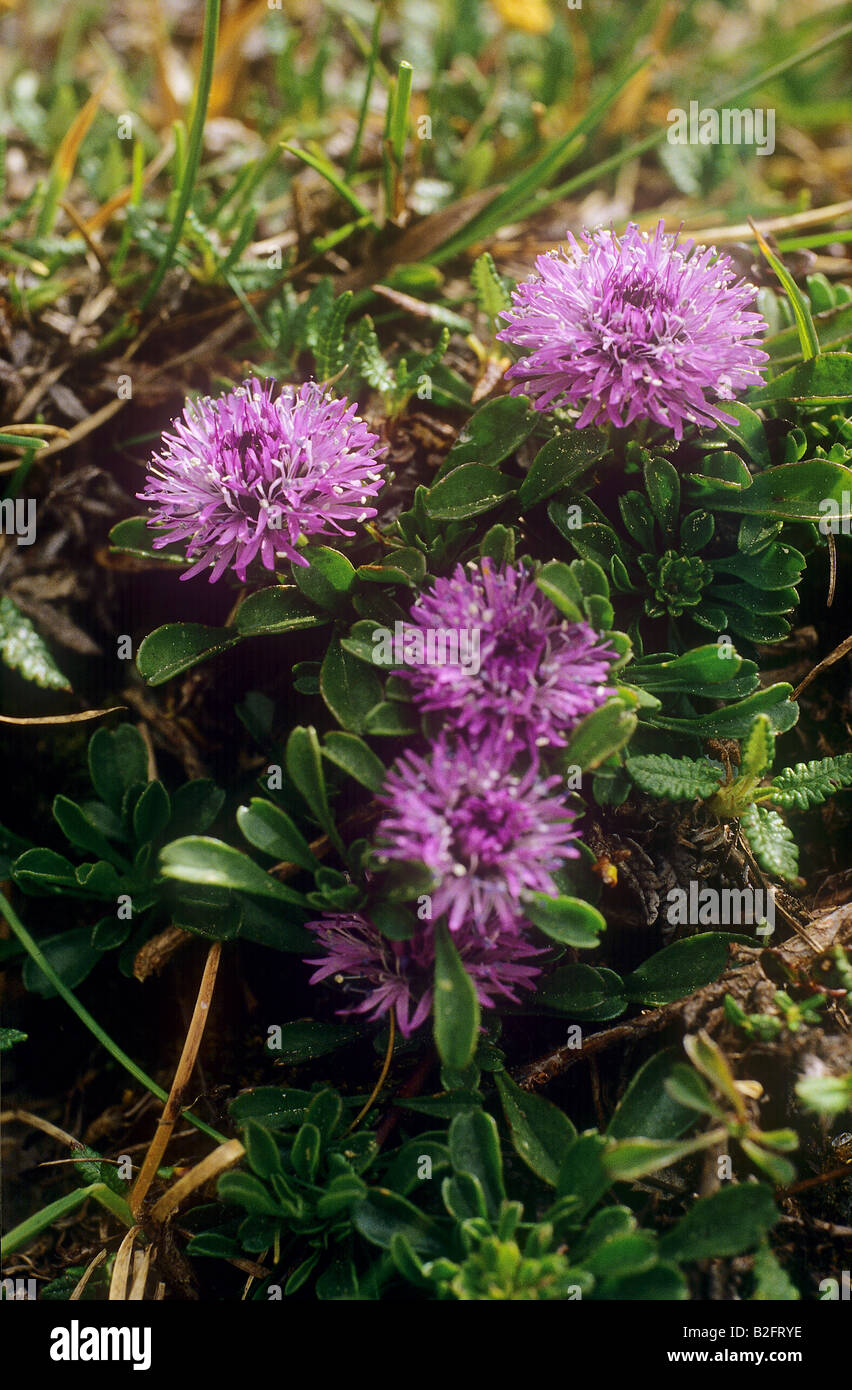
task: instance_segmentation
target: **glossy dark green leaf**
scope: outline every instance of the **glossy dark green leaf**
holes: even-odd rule
[[[248,806],[241,806],[237,812],[236,819],[242,833],[251,845],[280,861],[286,861],[313,872],[318,862],[306,840],[293,821],[282,809],[270,801],[260,798],[252,798]]]
[[[318,626],[329,620],[294,586],[270,586],[249,595],[238,610],[234,621],[240,637],[279,634]]]
[[[677,941],[655,954],[624,979],[629,1000],[649,1006],[660,1006],[682,998],[718,978],[728,964],[730,944],[738,943],[753,945],[753,938],[723,931],[707,931]]]
[[[516,491],[516,485],[513,480],[499,473],[497,469],[480,463],[465,463],[432,486],[427,496],[425,504],[428,515],[436,520],[460,520],[478,515],[493,509]]]
[[[532,1091],[521,1090],[504,1071],[494,1073],[494,1081],[500,1096],[513,1144],[518,1154],[537,1176],[552,1186],[556,1185],[560,1169],[570,1147],[576,1139],[576,1131],[570,1119],[552,1102]]]
[[[695,1111],[674,1099],[666,1089],[666,1083],[671,1077],[674,1067],[681,1065],[674,1050],[667,1050],[650,1057],[634,1075],[613,1114],[607,1129],[608,1138],[621,1139],[636,1135],[656,1139],[679,1139],[695,1120]]]
[[[660,1242],[660,1255],[680,1261],[733,1256],[755,1247],[778,1220],[778,1213],[769,1188],[759,1183],[726,1184],[710,1196],[699,1199],[675,1227],[664,1235]]]
[[[353,734],[333,731],[326,736],[322,751],[327,760],[347,773],[359,783],[375,793],[379,792],[383,786],[386,774],[385,766],[364,741]]]
[[[296,726],[289,736],[286,749],[286,764],[289,777],[304,799],[312,814],[340,852],[343,848],[329,805],[319,743],[315,729],[311,726]]]
[[[40,949],[52,968],[67,987],[73,989],[85,979],[101,958],[101,952],[91,945],[91,927],[82,927],[64,931],[38,942]],[[57,991],[34,961],[28,957],[23,966],[23,982],[26,989],[45,998],[55,997]]]
[[[172,623],[157,629],[143,640],[137,653],[137,667],[140,674],[151,686],[156,686],[229,649],[239,642],[240,634],[233,628],[218,628],[196,623]]]
[[[503,1172],[498,1131],[494,1119],[483,1110],[472,1110],[456,1116],[450,1124],[448,1138],[451,1160],[456,1174],[469,1174],[477,1179],[484,1195],[487,1216],[495,1218],[506,1195],[503,1180]]]
[[[343,648],[336,634],[331,640],[320,673],[320,692],[328,708],[343,728],[357,734],[364,731],[366,716],[382,700],[382,684],[377,672]]]
[[[465,970],[458,952],[444,923],[437,923],[435,933],[434,1022],[435,1041],[443,1064],[461,1070],[465,1068],[473,1057],[478,1036],[480,1013],[479,999],[472,980]]]
[[[533,893],[524,899],[524,914],[551,939],[562,944],[581,949],[595,949],[599,944],[599,935],[606,929],[606,922],[600,912],[582,899],[563,895],[552,897],[542,893]]]
[[[148,781],[148,752],[142,736],[132,724],[125,723],[112,730],[102,727],[91,736],[88,748],[88,765],[93,786],[101,799],[116,812],[120,812],[124,795],[131,786]]]
[[[530,434],[535,424],[535,415],[530,411],[528,400],[524,397],[502,396],[483,405],[469,418],[436,475],[436,482],[460,466],[474,462],[481,465],[495,466],[510,456]]]
[[[551,496],[561,488],[575,482],[606,450],[605,438],[597,428],[557,435],[546,443],[538,452],[519,490],[519,502],[524,511]]]
[[[852,399],[852,354],[847,351],[821,354],[788,369],[764,385],[753,388],[748,394],[748,404],[761,406],[778,402],[806,402],[815,405],[844,402]]]
[[[301,553],[309,563],[307,568],[293,564],[292,569],[294,581],[303,594],[315,605],[331,612],[337,611],[354,585],[356,576],[355,569],[346,556],[326,546],[308,546]]]
[[[356,1025],[347,1023],[328,1023],[316,1020],[298,1020],[281,1026],[281,1044],[268,1049],[276,1058],[289,1064],[299,1063],[329,1054],[350,1045],[363,1035],[363,1030]]]
[[[221,841],[207,837],[189,836],[175,841],[166,846],[161,853],[161,869],[165,876],[192,883],[209,884],[255,894],[299,906],[306,902],[303,896],[279,882],[243,853]]]

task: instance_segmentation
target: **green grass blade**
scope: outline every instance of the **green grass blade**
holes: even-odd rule
[[[155,297],[172,262],[180,239],[196,180],[201,157],[205,122],[211,87],[222,0],[206,0],[204,30],[198,87],[180,189],[171,230],[164,252],[147,289],[140,302],[140,311],[144,311]]]
[[[0,1247],[3,1257],[7,1257],[38,1236],[56,1221],[74,1211],[91,1197],[115,1215],[129,1228],[134,1224],[134,1218],[127,1203],[104,1183],[99,1182],[75,1190],[49,1204],[12,1229],[2,1240]]]
[[[50,982],[58,994],[115,1060],[149,1091],[163,1101],[168,1099],[167,1093],[154,1082],[111,1038],[65,984],[48,961],[4,895],[0,892],[0,911],[23,947]],[[218,1143],[225,1142],[226,1137],[207,1125],[188,1111],[182,1111],[182,1116],[199,1130]]]
[[[810,360],[819,354],[820,348],[818,337],[809,306],[807,302],[784,264],[773,252],[754,222],[750,217],[748,220],[763,255],[777,276],[787,294],[796,323],[801,347],[803,360]]]
[[[308,151],[285,142],[283,148],[320,174],[351,207],[361,216],[368,216],[369,212],[367,208],[329,162],[323,158]]]

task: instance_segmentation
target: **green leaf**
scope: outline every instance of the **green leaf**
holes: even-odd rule
[[[8,667],[19,672],[24,679],[32,682],[43,688],[70,691],[72,686],[56,664],[49,650],[31,621],[7,595],[0,597],[0,657]]]
[[[798,717],[798,706],[788,699],[793,689],[788,683],[779,682],[711,713],[690,718],[677,718],[653,712],[643,715],[643,721],[650,726],[703,738],[743,738],[750,732],[755,714],[766,712],[776,733],[785,731],[794,725]]]
[[[581,721],[572,732],[567,746],[561,753],[560,760],[564,766],[579,766],[582,772],[597,768],[629,741],[637,725],[638,717],[625,698],[611,698]]]
[[[633,1181],[666,1167],[693,1153],[709,1146],[713,1139],[702,1133],[694,1138],[684,1141],[629,1138],[619,1141],[612,1145],[602,1157],[602,1165],[611,1181]]]
[[[139,647],[136,664],[140,674],[150,685],[157,686],[232,647],[240,641],[240,634],[230,627],[218,628],[196,623],[174,623],[160,627],[146,637]]]
[[[243,1207],[247,1211],[254,1214],[276,1216],[280,1218],[282,1214],[279,1204],[261,1181],[252,1175],[244,1172],[228,1172],[220,1177],[217,1186],[217,1192],[221,1201]]]
[[[384,765],[363,740],[352,734],[334,731],[327,735],[322,751],[327,760],[347,773],[363,786],[377,794],[382,788],[387,773]]]
[[[652,956],[626,978],[624,982],[629,1001],[655,1007],[673,1002],[690,994],[717,979],[728,963],[728,945],[737,942],[753,943],[752,939],[727,932],[711,931],[678,940]]]
[[[573,622],[583,621],[583,593],[575,574],[567,564],[554,560],[544,565],[536,579],[537,586],[551,601],[561,614]]]
[[[71,844],[121,869],[126,869],[127,863],[79,805],[63,795],[58,795],[54,800],[52,809],[54,818],[62,831]]]
[[[798,880],[798,849],[791,831],[776,811],[752,804],[744,812],[741,819],[741,828],[760,866],[768,873],[794,883]]]
[[[165,876],[187,882],[214,885],[271,898],[301,907],[306,903],[302,895],[280,883],[240,851],[216,839],[198,836],[188,836],[172,842],[163,849],[160,858],[161,870]]]
[[[172,798],[172,814],[170,824],[171,832],[176,837],[193,832],[203,833],[212,825],[222,808],[226,794],[211,779],[199,778],[184,784],[176,790]]]
[[[557,1106],[534,1092],[524,1091],[515,1084],[506,1072],[498,1071],[493,1076],[501,1100],[515,1150],[536,1175],[551,1186],[555,1186],[568,1150],[577,1138],[576,1131],[571,1121]]]
[[[613,1114],[607,1129],[607,1136],[613,1140],[637,1136],[662,1140],[679,1139],[695,1120],[694,1110],[684,1105],[667,1090],[667,1084],[678,1064],[675,1059],[676,1054],[670,1049],[651,1056],[634,1075]]]
[[[507,286],[497,270],[492,256],[486,250],[476,259],[471,269],[471,282],[479,310],[487,317],[492,336],[496,330],[498,315],[511,304],[511,299]]]
[[[347,1047],[363,1036],[363,1029],[357,1025],[344,1023],[329,1023],[313,1020],[299,1020],[281,1025],[281,1047],[267,1049],[280,1060],[288,1064],[302,1063]]]
[[[169,824],[171,817],[171,801],[167,791],[160,781],[156,780],[148,783],[137,800],[133,812],[133,831],[136,842],[140,845],[150,843],[161,836]]]
[[[283,1168],[280,1151],[276,1142],[268,1129],[253,1120],[249,1120],[244,1127],[243,1139],[249,1163],[256,1176],[268,1181],[274,1174],[282,1172]]]
[[[91,945],[91,930],[88,926],[64,931],[39,942],[39,947],[49,964],[67,987],[73,989],[85,979],[101,958],[101,953]],[[55,997],[56,990],[34,961],[29,958],[24,963],[22,975],[25,988],[45,998]]]
[[[817,406],[824,404],[845,402],[852,399],[852,354],[844,352],[822,354],[788,369],[763,386],[755,387],[748,395],[748,405],[759,406],[787,401]]]
[[[525,396],[502,396],[483,405],[470,417],[435,476],[436,483],[459,467],[472,463],[493,468],[512,454],[528,437],[537,421],[535,415],[529,408],[529,402]]]
[[[773,1252],[768,1241],[764,1240],[758,1247],[754,1257],[753,1270],[755,1285],[751,1301],[799,1301],[800,1295]]]
[[[852,785],[852,751],[837,756],[798,764],[784,769],[773,779],[770,788],[762,790],[771,794],[771,800],[780,805],[805,810],[810,806],[821,804],[839,789]]]
[[[238,809],[236,817],[240,830],[250,844],[279,861],[287,861],[311,872],[319,865],[306,840],[293,821],[282,809],[270,801],[260,798],[252,798],[248,806],[243,805]]]
[[[432,486],[425,500],[425,508],[428,515],[437,520],[459,520],[475,516],[491,510],[499,505],[509,496],[515,494],[516,486],[513,480],[499,473],[495,467],[477,462],[463,464]]]
[[[627,758],[625,764],[628,772],[637,786],[649,795],[674,801],[682,801],[708,797],[717,790],[724,776],[724,770],[720,764],[705,760],[697,760],[685,757],[675,758],[667,754],[648,754]]]
[[[718,1044],[703,1030],[696,1034],[686,1036],[683,1043],[684,1049],[693,1065],[715,1088],[729,1103],[739,1117],[745,1117],[745,1108],[742,1096],[737,1087],[727,1059]]]
[[[852,470],[842,464],[814,458],[765,469],[752,479],[750,485],[741,487],[702,487],[702,504],[716,511],[731,511],[741,515],[757,515],[776,519],[821,521],[826,515],[825,502],[835,501],[842,510],[845,492],[847,500],[852,482]]]
[[[538,891],[525,897],[523,905],[525,915],[551,939],[565,945],[581,949],[594,949],[599,945],[598,936],[606,927],[605,920],[599,911],[583,900],[574,897],[562,896],[551,897]]]
[[[751,222],[753,232],[763,255],[778,277],[785,291],[791,307],[798,331],[802,356],[804,360],[814,359],[821,349],[808,302],[780,258],[775,254],[758,228]]]
[[[311,1183],[315,1181],[321,1155],[321,1138],[319,1130],[312,1124],[306,1123],[301,1126],[294,1139],[291,1147],[290,1158],[296,1174],[306,1182]]]
[[[578,1222],[592,1209],[611,1185],[612,1180],[603,1165],[602,1159],[606,1146],[606,1139],[594,1132],[587,1132],[580,1135],[576,1141],[569,1149],[561,1166],[557,1182],[558,1197],[575,1197],[577,1205],[571,1212],[571,1222]]]
[[[141,558],[156,561],[160,564],[188,568],[191,562],[186,558],[185,549],[178,544],[172,543],[159,549],[154,549],[153,541],[166,533],[162,528],[150,526],[145,515],[126,519],[116,524],[109,532],[110,550]]]
[[[663,533],[672,533],[680,505],[680,479],[677,471],[667,459],[659,456],[653,456],[644,463],[644,478],[650,504]]]
[[[598,969],[582,964],[571,964],[559,968],[547,977],[538,988],[536,997],[538,1002],[578,1020],[599,1021],[618,1016],[627,1008],[623,980],[614,972],[607,969]]]
[[[311,1100],[311,1092],[290,1088],[260,1087],[237,1096],[228,1106],[231,1117],[238,1125],[252,1119],[264,1127],[286,1129],[301,1123]]]
[[[806,1077],[796,1083],[796,1095],[806,1109],[825,1115],[834,1116],[852,1109],[852,1071],[844,1075],[833,1075]]]
[[[443,1064],[462,1071],[472,1059],[477,1044],[480,1016],[480,1006],[475,986],[466,971],[448,930],[444,922],[439,922],[435,929],[434,1025],[435,1042]]]
[[[609,1301],[683,1301],[689,1299],[689,1288],[683,1275],[675,1265],[659,1262],[652,1267],[641,1272],[605,1280],[596,1287],[596,1298]]]
[[[470,1110],[457,1115],[450,1124],[448,1138],[451,1159],[456,1174],[467,1174],[477,1179],[484,1195],[487,1213],[491,1220],[495,1218],[506,1195],[503,1182],[502,1161],[497,1127],[493,1117],[480,1110]]]
[[[120,812],[125,794],[133,784],[145,784],[148,780],[148,758],[146,746],[140,732],[131,724],[122,724],[113,730],[101,727],[93,734],[88,747],[88,762],[91,781],[100,798],[116,812]]]
[[[237,611],[235,619],[236,628],[241,637],[279,634],[318,626],[328,621],[325,615],[316,611],[312,604],[296,587],[283,585],[267,587],[251,594],[246,598]]]
[[[4,1052],[9,1050],[14,1046],[19,1043],[27,1040],[28,1036],[27,1034],[15,1028],[9,1027],[0,1027],[0,1052]]]
[[[289,736],[286,749],[286,764],[289,777],[304,799],[311,812],[339,852],[343,854],[343,847],[329,806],[321,758],[321,752],[315,729],[311,726],[296,726]]]
[[[436,1258],[445,1252],[437,1223],[404,1198],[385,1189],[372,1189],[366,1199],[354,1206],[351,1213],[353,1225],[369,1242],[387,1250],[395,1234],[403,1235],[417,1255],[429,1259]]]
[[[704,694],[707,686],[724,685],[737,675],[743,666],[742,658],[736,653],[720,656],[721,649],[718,644],[712,643],[695,648],[681,656],[651,661],[639,659],[630,666],[630,679],[648,691],[694,694]]]
[[[747,457],[761,468],[767,467],[770,462],[770,455],[763,421],[758,414],[742,402],[736,401],[725,401],[725,414],[735,417],[737,423],[733,425],[721,421],[718,429],[737,441],[743,448]]]
[[[15,883],[26,891],[40,892],[63,888],[74,888],[78,885],[73,866],[68,859],[47,848],[33,848],[24,852],[14,862],[12,873]]]
[[[366,717],[382,699],[382,684],[377,672],[343,648],[336,634],[331,640],[320,671],[320,693],[330,711],[344,728],[357,734],[364,731]]]
[[[774,740],[767,715],[757,715],[749,733],[742,745],[739,778],[759,778],[770,766],[774,756]]]
[[[758,1245],[779,1218],[770,1190],[762,1183],[727,1184],[710,1196],[699,1199],[675,1228],[664,1235],[660,1242],[660,1256],[680,1261],[732,1256],[740,1254]]]
[[[560,489],[576,481],[606,450],[605,440],[598,429],[589,429],[558,435],[547,442],[537,454],[519,490],[519,502],[523,511],[550,497]]]
[[[307,568],[293,564],[292,570],[296,585],[313,604],[333,612],[338,610],[355,583],[356,571],[346,556],[325,546],[308,546],[300,552],[309,563]]]

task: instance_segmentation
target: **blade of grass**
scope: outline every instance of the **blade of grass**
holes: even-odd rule
[[[500,193],[460,231],[427,259],[432,262],[449,258],[463,250],[473,241],[487,238],[514,217],[523,215],[522,209],[529,205],[529,198],[577,152],[582,143],[582,137],[598,124],[626,85],[648,60],[643,59],[628,68],[587,111],[571,130],[557,140],[531,165],[510,181]]]
[[[58,994],[115,1060],[149,1091],[163,1101],[168,1099],[167,1093],[152,1080],[112,1039],[85,1008],[57,974],[4,895],[0,892],[0,911],[21,944],[49,981]],[[190,1111],[183,1111],[183,1116],[198,1129],[218,1143],[225,1142],[225,1137],[196,1117]]]
[[[52,165],[45,190],[45,195],[36,226],[36,238],[48,236],[53,229],[60,199],[72,176],[80,147],[94,120],[109,79],[103,78],[72,122],[60,144]]]
[[[144,312],[156,295],[171,264],[180,239],[196,180],[201,157],[204,129],[212,79],[222,0],[206,0],[203,40],[199,77],[180,192],[168,241],[148,287],[140,302],[140,311]]]
[[[329,162],[323,158],[284,141],[283,148],[320,174],[351,207],[361,216],[368,216],[369,212],[367,208]]]
[[[128,1204],[105,1184],[98,1182],[71,1192],[51,1203],[16,1226],[3,1238],[0,1247],[3,1256],[7,1257],[49,1228],[54,1222],[74,1211],[91,1196],[130,1228],[134,1225],[133,1217]]]
[[[381,28],[384,15],[384,0],[377,7],[372,28],[365,85],[359,112],[357,128],[345,168],[345,181],[349,182],[357,168],[375,75],[380,43]]]
[[[808,304],[783,262],[776,256],[751,218],[749,222],[761,252],[779,279],[788,297],[798,330],[803,360],[810,360],[819,354],[820,348],[817,334]]]

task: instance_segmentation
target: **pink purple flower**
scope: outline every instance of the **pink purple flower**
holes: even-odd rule
[[[155,549],[174,542],[188,542],[187,557],[197,561],[181,578],[187,579],[212,566],[210,582],[218,580],[229,565],[244,582],[248,565],[257,557],[271,571],[281,556],[300,566],[308,563],[297,547],[307,539],[354,535],[344,523],[365,521],[377,513],[370,503],[382,486],[379,440],[356,414],[356,406],[335,398],[315,383],[284,387],[274,400],[275,383],[251,379],[224,396],[189,401],[163,440],[164,449],[152,457],[145,489],[138,496],[154,508],[151,524],[165,529],[153,543]]]
[[[524,919],[522,896],[530,892],[557,893],[553,875],[567,859],[576,857],[574,814],[554,792],[562,778],[541,776],[535,764],[522,773],[513,770],[511,752],[504,741],[490,740],[472,747],[461,741],[452,744],[441,736],[428,758],[409,751],[401,755],[389,772],[378,800],[386,810],[377,828],[378,860],[423,863],[433,876],[432,917],[446,916],[450,931],[457,932],[466,924],[475,924],[484,941],[492,926],[496,934],[521,929]]]
[[[729,257],[665,233],[662,220],[651,235],[630,224],[620,239],[610,228],[584,233],[585,248],[568,233],[568,252],[554,251],[537,259],[537,275],[515,289],[512,308],[502,314],[509,325],[497,335],[525,354],[506,374],[516,382],[512,394],[528,393],[539,410],[578,409],[577,428],[608,422],[622,428],[641,418],[650,418],[682,438],[684,422],[714,427],[718,422],[736,423],[713,401],[733,399],[736,393],[760,381],[759,365],[768,360],[757,336],[768,328],[761,314],[748,311],[757,294],[756,288],[739,278]]]
[[[419,925],[410,941],[389,940],[363,915],[329,914],[323,919],[308,923],[324,953],[306,962],[317,967],[310,979],[311,984],[332,980],[349,993],[360,997],[360,1002],[337,1011],[342,1015],[364,1015],[373,1022],[394,1008],[401,1032],[407,1037],[424,1022],[430,1013],[433,995],[434,933],[431,924]],[[497,927],[484,937],[469,923],[453,939],[483,1007],[494,1007],[496,995],[520,1003],[517,989],[532,989],[540,970],[526,961],[544,953],[513,934],[507,938]]]
[[[406,665],[397,672],[412,685],[415,702],[426,711],[440,711],[450,729],[463,733],[470,743],[494,737],[515,749],[565,745],[568,733],[611,694],[605,683],[616,654],[587,623],[565,621],[537,586],[533,575],[518,565],[496,569],[486,557],[479,565],[457,566],[452,578],[440,578],[416,600],[404,630],[404,651],[418,633],[425,651],[430,632],[468,635],[458,646],[463,654],[476,651],[476,663]]]

